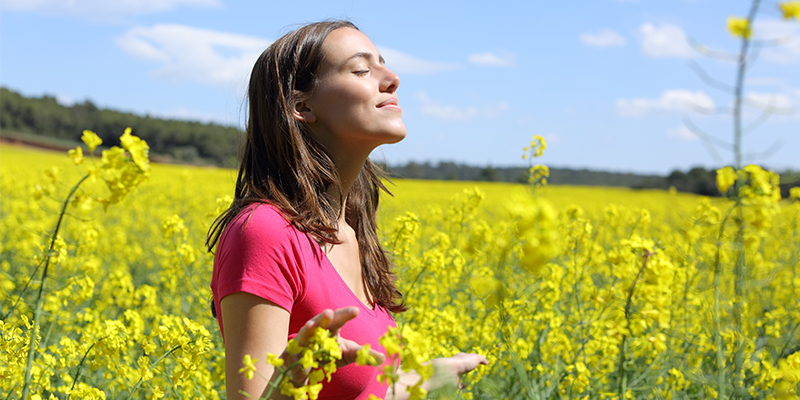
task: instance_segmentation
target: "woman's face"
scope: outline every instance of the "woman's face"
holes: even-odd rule
[[[399,82],[399,77],[386,68],[382,58],[370,40],[360,31],[350,28],[340,28],[331,32],[323,43],[324,57],[317,73],[317,83],[309,97],[298,106],[297,112],[311,128],[315,137],[330,151],[336,153],[359,149],[369,151],[381,144],[398,142],[405,137],[406,131],[396,92]]]

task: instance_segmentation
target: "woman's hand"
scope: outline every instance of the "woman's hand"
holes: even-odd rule
[[[460,377],[465,373],[472,371],[480,365],[488,365],[488,361],[484,356],[470,353],[459,353],[451,357],[445,358],[438,358],[431,361],[434,367],[434,374],[429,381],[423,382],[422,387],[429,392],[444,387],[448,385],[452,385],[460,389],[464,386],[460,382]],[[416,385],[422,377],[415,371],[401,371],[398,372],[399,377],[398,382],[395,387],[396,393],[392,393],[392,387],[387,391],[386,399],[401,400],[408,399],[409,393],[405,388]]]
[[[336,363],[338,368],[355,362],[357,358],[357,352],[364,347],[355,342],[342,337],[339,334],[340,329],[349,321],[357,317],[359,310],[357,307],[348,307],[335,310],[326,309],[307,322],[300,330],[295,338],[301,347],[306,347],[317,329],[325,329],[329,330],[331,337],[336,338],[342,351],[342,358]],[[304,369],[298,365],[289,372],[290,379],[298,385],[306,381],[310,369]],[[301,356],[300,354],[291,355],[285,349],[281,356],[285,360],[284,365],[291,365],[297,362]],[[386,357],[381,353],[374,350],[370,349],[370,355],[375,358],[378,364],[382,364]]]
[[[268,382],[277,379],[279,373],[275,367],[267,362],[267,353],[282,354],[285,367],[298,360],[285,352],[289,327],[289,312],[269,301],[249,293],[239,292],[222,298],[220,305],[225,335],[225,363],[227,398],[233,400],[253,398],[268,391]],[[308,321],[298,333],[296,337],[300,344],[306,345],[317,328],[329,329],[333,337],[338,337],[341,345],[343,358],[336,365],[342,366],[356,361],[356,352],[363,346],[338,336],[340,328],[358,315],[358,308],[351,307],[335,310],[326,310]],[[253,379],[248,379],[239,371],[244,366],[242,360],[245,355],[250,355],[254,360],[255,373]],[[309,372],[300,366],[292,369],[290,377],[300,385],[306,381]],[[369,353],[381,362],[384,360],[384,355],[373,350]],[[285,399],[278,391],[273,391],[272,399]]]
[[[448,385],[452,385],[461,388],[460,377],[465,373],[472,371],[479,365],[488,365],[488,361],[484,356],[470,353],[459,353],[451,357],[434,359],[432,363],[434,367],[434,375],[431,379],[431,390]]]

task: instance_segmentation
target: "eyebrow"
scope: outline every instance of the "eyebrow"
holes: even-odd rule
[[[345,63],[355,58],[363,58],[369,61],[373,60],[373,54],[369,52],[358,52],[349,57],[345,62]],[[385,64],[385,62],[384,58],[380,55],[378,60],[381,65]]]

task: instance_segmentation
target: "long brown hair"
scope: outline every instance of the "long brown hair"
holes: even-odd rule
[[[322,45],[328,34],[336,29],[347,27],[357,29],[350,21],[333,20],[309,24],[290,32],[273,43],[261,54],[252,71],[248,89],[249,115],[233,202],[230,207],[215,220],[208,232],[206,243],[209,251],[213,251],[224,229],[247,206],[254,203],[268,203],[277,207],[290,222],[300,230],[309,234],[319,243],[337,244],[337,212],[335,204],[343,204],[342,199],[335,203],[327,195],[328,187],[342,187],[334,163],[311,134],[310,129],[294,117],[294,105],[312,92],[316,83],[316,72],[324,57]],[[380,191],[388,192],[381,180],[383,172],[369,160],[366,160],[347,196],[345,215],[346,222],[354,229],[358,242],[364,286],[375,303],[393,312],[406,311],[401,294],[395,287],[391,261],[377,236],[377,213]]]

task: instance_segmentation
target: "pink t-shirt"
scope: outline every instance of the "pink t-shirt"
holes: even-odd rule
[[[228,225],[220,237],[215,258],[211,285],[218,321],[224,338],[220,302],[227,295],[239,292],[246,292],[266,299],[287,310],[290,314],[288,338],[292,339],[306,322],[324,310],[355,306],[360,308],[359,315],[341,328],[341,336],[361,344],[369,343],[373,349],[385,354],[385,350],[378,341],[390,326],[396,326],[392,316],[385,308],[376,305],[373,310],[361,302],[342,279],[319,246],[310,235],[302,232],[289,223],[275,207],[267,204],[258,204],[246,208]],[[382,398],[388,387],[377,381],[378,370],[374,367],[351,364],[337,370],[330,383],[324,383],[319,399],[367,399],[370,393]]]

